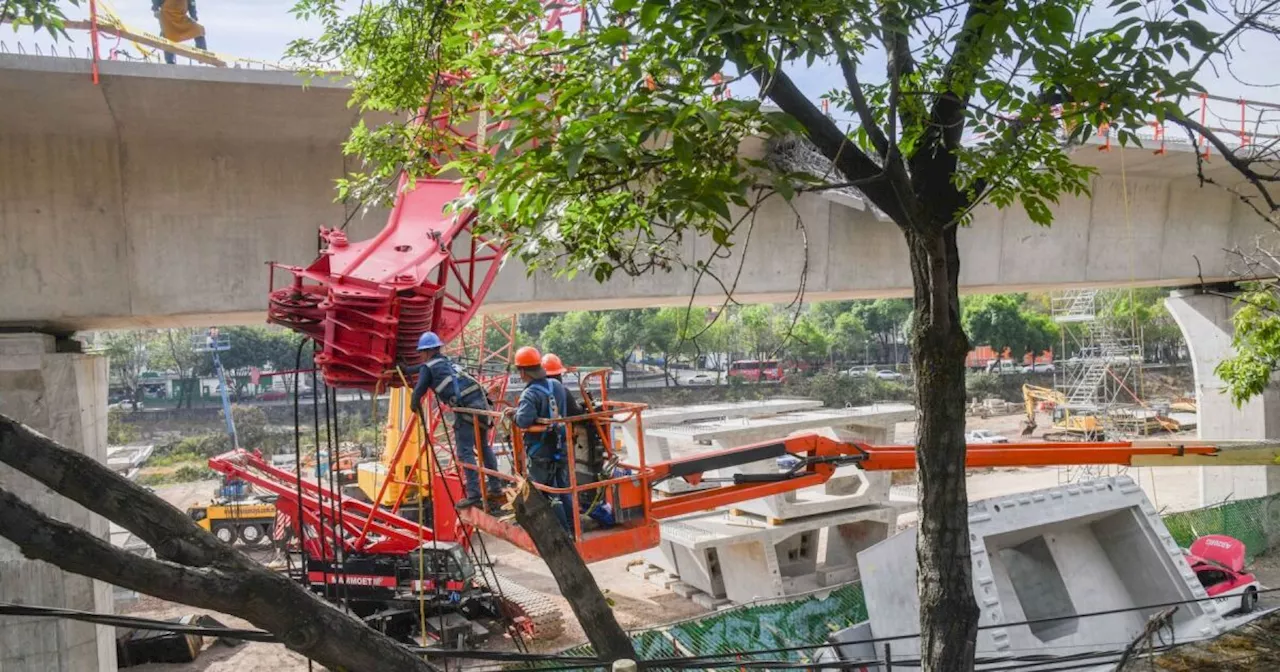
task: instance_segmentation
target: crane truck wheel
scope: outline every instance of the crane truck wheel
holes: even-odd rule
[[[239,535],[242,541],[246,544],[252,546],[262,543],[266,535],[262,531],[261,527],[257,524],[250,523],[242,526],[239,531]]]
[[[227,524],[219,523],[213,526],[212,531],[215,537],[220,541],[226,544],[230,544],[234,543],[236,537],[236,533],[233,527]]]

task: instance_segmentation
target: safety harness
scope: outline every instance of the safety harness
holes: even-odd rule
[[[538,417],[547,421],[562,418],[561,403],[554,393],[554,387],[548,379],[543,378],[529,382],[527,387],[543,391],[546,395],[548,402],[544,416],[542,407],[538,409]],[[528,451],[528,457],[533,458],[545,446],[549,435],[553,438],[554,442],[552,454],[549,459],[555,461],[563,460],[565,429],[562,424],[556,424],[543,431],[536,447]]]
[[[451,373],[434,384],[434,391],[437,397],[441,397],[443,392],[451,387],[455,396],[451,404],[455,406],[460,406],[465,397],[481,389],[480,384],[464,372],[454,363],[450,361],[442,355],[438,354],[426,362],[429,368],[437,359],[442,360],[449,365]]]

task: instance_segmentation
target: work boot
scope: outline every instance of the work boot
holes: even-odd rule
[[[480,503],[480,499],[478,496],[474,497],[469,496],[455,502],[455,507],[458,509],[470,508],[476,506]]]
[[[492,514],[496,514],[502,511],[503,507],[507,504],[507,498],[504,491],[491,491],[487,493],[485,505],[486,510]]]

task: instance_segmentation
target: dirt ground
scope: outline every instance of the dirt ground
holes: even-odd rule
[[[591,571],[614,605],[621,624],[627,628],[651,627],[704,614],[706,610],[627,571],[627,566],[634,558],[627,557],[594,564]],[[144,672],[291,672],[309,669],[306,660],[278,645],[250,643],[235,648],[206,644],[206,651],[194,664],[153,664],[131,668]],[[488,551],[497,571],[527,588],[553,596],[565,613],[565,632],[555,640],[540,642],[531,648],[538,651],[556,651],[583,642],[585,637],[559,593],[548,568],[540,559],[496,538],[485,538]],[[1160,511],[1169,512],[1199,507],[1199,478],[1194,469],[1145,469],[1128,469],[1127,474],[1139,482]],[[999,469],[971,473],[968,483],[972,500],[1060,485],[1078,476],[1057,468]],[[181,509],[207,499],[219,483],[215,480],[155,487],[157,494]],[[1003,435],[1014,441],[1038,441],[1041,430],[1031,437],[1020,437],[1022,414],[970,419],[968,429],[987,429]],[[146,597],[121,609],[123,613],[163,618],[202,611]],[[1280,556],[1259,558],[1253,566],[1263,585],[1280,586]],[[915,423],[901,423],[895,430],[896,443],[913,443]],[[914,499],[913,484],[895,486],[894,498],[909,501]],[[510,640],[490,639],[490,649],[513,649]],[[1263,606],[1280,606],[1280,595],[1266,594],[1262,599]],[[248,627],[244,621],[220,616],[228,625]],[[904,514],[899,524],[910,524],[913,514]]]

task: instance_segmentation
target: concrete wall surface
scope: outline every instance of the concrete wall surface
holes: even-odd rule
[[[1128,477],[1116,477],[975,502],[968,507],[974,589],[980,612],[978,655],[1030,651],[1063,655],[1093,649],[1111,649],[1138,634],[1155,610],[1136,610],[1090,617],[1090,613],[1207,597],[1205,592],[1142,490]],[[917,570],[914,527],[860,553],[857,559],[874,637],[911,636],[918,632]],[[1211,636],[1223,630],[1223,620],[1212,600],[1182,605],[1174,619],[1178,639]],[[919,638],[910,637],[893,643],[894,654],[909,658],[919,653]],[[1020,623],[1042,619],[1058,620],[1029,624]]]
[[[1226,384],[1216,373],[1217,364],[1234,354],[1232,317],[1235,312],[1231,298],[1188,290],[1175,292],[1164,302],[1182,332],[1191,356],[1195,380],[1198,436],[1205,439],[1280,439],[1280,390],[1273,384],[1262,393],[1237,407],[1226,392]],[[1201,506],[1208,506],[1231,500],[1258,497],[1280,492],[1280,467],[1265,466],[1243,467],[1201,467]]]
[[[55,352],[53,337],[31,334],[0,334],[0,413],[24,423],[69,448],[83,452],[106,463],[106,404],[108,369],[106,357]],[[5,672],[113,672],[116,668],[113,628],[67,620],[0,616],[0,668]],[[0,537],[0,601],[108,613],[113,611],[110,585],[66,573],[47,563],[25,559],[13,544]],[[85,529],[106,541],[109,536],[107,521],[6,466],[0,464],[0,485],[50,516]]]
[[[91,84],[87,60],[0,55],[0,130],[0,324],[69,329],[260,322],[266,308],[267,260],[306,266],[316,255],[316,228],[350,222],[351,240],[370,238],[386,220],[381,211],[364,218],[334,201],[333,180],[356,168],[339,149],[359,115],[347,106],[348,91],[337,83],[319,80],[307,84],[291,73],[103,62],[101,85]],[[1080,149],[1077,161],[1098,168],[1091,198],[1066,198],[1056,207],[1054,227],[1036,227],[1021,209],[981,209],[960,235],[963,291],[983,292],[1126,284],[1175,286],[1225,276],[1225,247],[1252,240],[1265,224],[1226,191],[1196,188],[1194,154],[1171,146],[1167,157],[1141,151]],[[744,265],[736,297],[751,302],[791,300],[804,270],[807,299],[908,296],[911,281],[903,237],[894,225],[861,208],[806,194],[790,206],[774,198],[759,211],[753,231],[712,267],[723,275]],[[515,261],[505,267],[486,302],[486,310],[526,312],[681,304],[692,294],[697,274],[685,270],[599,284],[583,275],[574,280],[528,275]],[[689,236],[679,252],[688,263],[709,257],[715,245]],[[1210,162],[1210,175],[1230,186],[1230,169]],[[698,301],[717,304],[721,297],[702,282]]]

